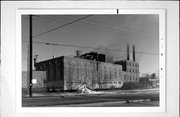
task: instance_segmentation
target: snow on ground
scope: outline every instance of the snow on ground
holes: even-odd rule
[[[70,96],[78,96],[93,95],[119,95],[134,94],[139,94],[143,93],[142,94],[152,93],[156,92],[154,93],[159,93],[159,89],[158,88],[148,89],[140,89],[134,90],[136,89],[132,90],[114,90],[98,91],[94,91],[83,86],[84,87],[80,87],[79,90],[79,92],[52,92],[48,93],[46,92],[34,93],[33,91],[33,96],[64,96],[62,97],[67,96],[67,97]],[[28,95],[24,95],[23,97],[28,97]]]

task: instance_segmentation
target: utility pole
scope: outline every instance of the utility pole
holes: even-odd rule
[[[29,64],[29,80],[28,83],[29,81],[28,85],[29,83],[28,87],[28,91],[29,97],[32,97],[32,74],[33,76],[32,69],[32,58],[33,60],[32,55],[33,55],[32,46],[32,15],[28,16],[30,17],[29,21],[30,25],[29,23],[30,30],[29,37],[29,62],[28,60]]]

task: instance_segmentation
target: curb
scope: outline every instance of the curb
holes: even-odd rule
[[[151,99],[140,99],[138,100],[127,100],[126,103],[127,103],[140,102],[144,102],[151,101]]]

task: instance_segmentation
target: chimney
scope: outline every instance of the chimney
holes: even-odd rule
[[[133,60],[135,63],[135,45],[133,45]]]
[[[127,44],[127,60],[129,60],[129,44]]]
[[[80,50],[76,50],[76,57],[80,57],[81,50],[80,52]]]

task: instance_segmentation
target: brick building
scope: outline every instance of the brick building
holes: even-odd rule
[[[47,75],[46,83],[46,87],[49,88],[58,88],[62,90],[75,90],[82,84],[86,84],[87,87],[91,89],[100,89],[117,88],[121,88],[123,85],[123,79],[124,73],[122,70],[122,66],[117,64],[102,62],[94,60],[89,60],[76,57],[69,57],[64,56],[60,57],[36,63],[35,68],[36,66],[36,70],[41,71],[46,71],[46,77]]]
[[[117,64],[123,65],[122,66],[123,69],[121,69],[125,72],[123,81],[126,82],[139,82],[139,64],[136,62],[128,60],[121,60],[123,61],[114,62]]]
[[[129,51],[129,45],[127,45],[127,60],[116,61],[113,63],[117,64],[122,65],[122,70],[125,72],[123,81],[126,82],[139,82],[139,62],[138,64],[135,60],[135,47],[133,44],[133,60],[130,60]]]
[[[91,89],[105,89],[116,88],[120,88],[122,87],[124,82],[139,82],[139,65],[140,64],[135,61],[135,47],[133,44],[133,60],[130,60],[129,55],[129,44],[127,47],[127,60],[122,60],[111,63],[106,62],[106,56],[102,54],[94,52],[86,53],[81,55],[77,52],[78,53],[76,57],[71,57],[63,56],[40,62],[34,64],[37,71],[46,71],[46,76],[45,85],[48,89],[53,88],[57,88],[61,90],[77,90],[78,87],[82,84],[86,84],[87,87]]]

